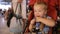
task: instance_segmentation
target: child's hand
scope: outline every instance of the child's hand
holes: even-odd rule
[[[35,19],[32,19],[30,23],[31,24],[33,25],[35,23]]]

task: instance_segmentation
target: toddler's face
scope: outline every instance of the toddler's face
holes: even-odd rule
[[[47,11],[48,10],[43,9],[46,7],[43,5],[37,5],[35,6],[34,7],[34,16],[37,17],[44,17],[46,15]]]

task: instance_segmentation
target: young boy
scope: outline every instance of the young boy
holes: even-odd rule
[[[39,26],[38,28],[39,28],[39,30],[41,30],[40,28],[44,29],[42,31],[44,32],[44,34],[48,34],[48,31],[49,31],[49,27],[53,27],[55,25],[55,21],[51,17],[47,16],[47,5],[43,3],[35,3],[33,8],[34,8],[34,18],[31,21],[29,27],[30,32],[32,32],[34,26],[36,27]],[[39,22],[39,23],[38,23]],[[36,24],[35,24],[36,23]],[[37,23],[38,23],[38,24]],[[40,23],[40,24],[39,24]],[[35,25],[34,24],[35,24]],[[36,26],[35,25],[36,25]],[[42,25],[42,26],[41,25]],[[37,28],[36,29],[37,29]],[[40,31],[39,32],[40,32]],[[39,34],[40,34],[40,33]]]

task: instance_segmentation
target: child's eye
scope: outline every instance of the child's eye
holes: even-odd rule
[[[39,12],[41,12],[40,10]]]
[[[44,10],[39,10],[39,12],[42,12]]]
[[[46,11],[44,10],[40,10],[39,12]]]

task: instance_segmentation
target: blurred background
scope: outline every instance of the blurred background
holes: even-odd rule
[[[9,18],[8,15],[9,15],[9,11],[8,10],[12,9],[13,10],[13,15],[15,13],[15,14],[18,14],[21,15],[20,17],[22,16],[23,19],[24,19],[25,22],[25,19],[29,19],[27,18],[31,8],[29,8],[29,2],[30,2],[30,0],[23,0],[21,4],[21,8],[20,5],[18,5],[19,3],[17,0],[0,0],[0,34],[15,34],[14,32],[11,32],[10,30],[15,27],[14,27],[16,25],[14,22],[16,22],[16,18],[14,17],[12,20],[10,18],[12,24],[10,24],[11,26],[10,28],[7,25],[8,18]],[[59,5],[56,6],[55,9],[57,10],[57,19],[56,19],[56,26],[55,27],[53,27],[53,30],[52,30],[53,34],[60,34],[60,3],[59,4],[60,0],[59,1],[58,3]],[[13,24],[15,24],[14,26]],[[18,29],[18,27],[16,27]],[[19,32],[18,34],[20,34]],[[19,17],[16,17],[19,18]],[[23,23],[25,25],[25,24]],[[22,10],[22,11],[21,11]],[[20,11],[20,12],[19,11]],[[20,25],[19,25],[20,26]],[[24,26],[23,26],[24,27]],[[11,29],[10,29],[11,28]],[[14,30],[13,30],[14,31]],[[17,34],[17,33],[16,34]]]

